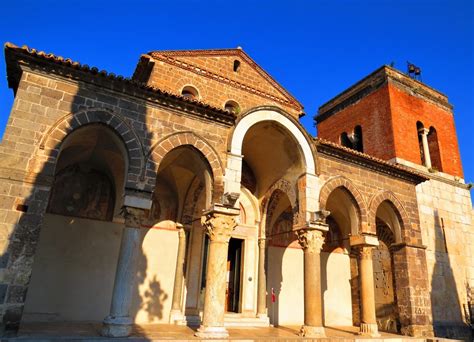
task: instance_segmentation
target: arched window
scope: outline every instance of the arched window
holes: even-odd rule
[[[438,171],[442,171],[442,165],[441,160],[440,149],[438,141],[437,132],[436,130],[432,125],[429,130],[428,137],[427,135],[429,154],[430,152],[431,162],[432,168],[438,170]]]
[[[239,60],[234,60],[233,66],[233,70],[234,72],[238,72],[240,70],[240,66],[241,64]]]
[[[361,152],[363,152],[363,144],[362,127],[359,125],[358,125],[354,128],[353,139],[353,148],[358,151]]]
[[[417,134],[418,138],[418,142],[420,154],[420,161],[422,165],[426,165],[424,153],[423,142],[423,138],[422,133],[424,130],[424,126],[422,122],[418,121],[416,124]]]
[[[350,148],[352,148],[352,143],[349,138],[347,132],[343,132],[342,134],[341,132],[340,141],[341,145]]]
[[[358,124],[354,129],[353,133],[349,134],[346,132],[341,133],[340,140],[341,145],[355,150],[361,152],[363,152],[363,144],[362,127]]]
[[[192,86],[186,86],[182,89],[181,94],[182,96],[189,99],[198,99],[199,97],[199,93],[197,89]]]
[[[240,107],[238,103],[234,101],[230,100],[226,102],[224,108],[225,110],[234,114],[239,114],[240,112]]]

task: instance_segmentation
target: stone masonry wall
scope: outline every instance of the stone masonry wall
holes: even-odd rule
[[[98,122],[115,130],[125,143],[129,157],[143,160],[157,142],[170,148],[180,144],[195,143],[195,147],[204,151],[214,150],[220,160],[209,161],[216,169],[225,167],[228,126],[157,105],[149,102],[114,92],[92,85],[73,81],[31,70],[24,70],[0,148],[0,311],[4,330],[14,330],[18,328],[32,266],[35,248],[49,196],[49,190],[62,140],[73,129],[89,123]],[[129,168],[129,177],[126,186],[136,191],[152,192],[154,185],[153,167],[149,167],[142,182],[139,177],[145,169]],[[201,138],[200,143],[184,135],[175,139],[163,140],[172,133],[190,131]],[[133,139],[140,141],[135,144],[141,148],[130,148],[130,143]],[[63,122],[58,130],[54,128],[59,122]],[[210,147],[204,146],[203,141]]]
[[[203,102],[208,103],[218,108],[224,108],[224,104],[229,100],[236,101],[240,106],[240,114],[254,107],[265,105],[271,105],[280,107],[297,117],[303,108],[296,108],[280,101],[287,101],[286,97],[271,84],[252,68],[249,64],[237,57],[210,57],[206,56],[200,57],[183,57],[179,56],[173,58],[189,65],[197,67],[201,70],[205,70],[227,78],[235,85],[236,83],[243,84],[260,91],[260,94],[249,89],[242,89],[241,87],[225,84],[221,81],[213,78],[207,78],[176,65],[157,59],[148,83],[175,94],[180,94],[183,87],[187,85],[193,85],[199,92],[200,98]],[[235,59],[241,60],[241,66],[238,72],[233,72],[233,63]]]
[[[406,225],[401,237],[402,242],[406,244],[401,248],[393,249],[395,286],[397,294],[397,301],[400,320],[402,327],[402,333],[417,336],[428,336],[432,334],[431,319],[431,307],[426,266],[425,251],[423,247],[417,206],[415,185],[407,181],[388,176],[352,163],[331,157],[318,152],[318,162],[320,173],[320,183],[324,192],[324,183],[333,177],[342,176],[352,184],[353,190],[358,192],[355,197],[360,207],[368,212],[367,218],[368,222],[376,222],[374,217],[376,208],[371,208],[371,203],[378,202],[377,198],[383,199],[382,194],[389,192],[394,195],[400,206],[402,219]],[[375,234],[375,227],[368,226],[366,230]]]
[[[465,337],[470,333],[467,324],[469,320],[468,300],[468,292],[474,288],[474,232],[472,228],[472,204],[469,190],[436,180],[431,180],[416,186],[423,241],[427,246],[426,255],[428,267],[428,277],[430,284],[433,315],[433,323],[436,335],[452,338]]]

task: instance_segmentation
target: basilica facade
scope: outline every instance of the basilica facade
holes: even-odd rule
[[[228,338],[227,327],[277,326],[298,325],[302,336],[323,337],[327,326],[357,326],[361,334],[378,337],[381,331],[421,337],[469,337],[474,304],[474,238],[470,186],[464,182],[451,105],[445,95],[389,66],[383,66],[321,106],[315,118],[319,137],[311,136],[299,122],[304,106],[240,49],[173,51],[153,51],[141,56],[132,78],[125,78],[54,55],[7,43],[5,49],[8,83],[14,94],[14,102],[0,148],[0,306],[3,334],[14,334],[28,322],[103,322],[102,335],[112,337],[128,336],[134,324],[184,324],[197,327],[196,336],[204,338]]]

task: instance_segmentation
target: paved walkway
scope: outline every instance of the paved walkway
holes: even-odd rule
[[[181,326],[161,324],[145,325],[136,326],[131,337],[127,338],[113,339],[101,337],[99,333],[101,325],[97,323],[31,323],[22,325],[18,337],[4,340],[3,341],[67,341],[112,341],[116,342],[121,340],[130,341],[196,341],[201,340],[193,335],[196,328],[192,328],[185,326]],[[296,341],[311,340],[302,338],[297,335],[299,327],[295,326],[283,326],[275,328],[273,327],[265,328],[229,328],[228,330],[230,335],[229,340],[236,341]],[[381,337],[372,339],[357,335],[357,327],[326,327],[327,338],[319,339],[317,341],[351,342],[363,340],[397,342],[407,341],[412,342],[425,341],[425,339],[410,338],[405,336],[383,333]]]

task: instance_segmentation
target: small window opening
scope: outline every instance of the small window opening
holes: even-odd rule
[[[422,133],[424,129],[424,126],[422,122],[418,121],[416,124],[418,140],[419,150],[420,156],[420,160],[422,165],[426,165],[425,157],[424,153],[423,142]]]
[[[354,128],[353,139],[353,148],[358,151],[361,152],[363,152],[363,142],[362,129],[360,125],[359,125]]]
[[[182,89],[181,94],[182,96],[189,99],[197,99],[199,96],[197,89],[191,86],[186,86]]]
[[[347,132],[343,132],[341,135],[340,140],[341,145],[345,147],[352,148],[352,144],[348,136]]]
[[[340,140],[340,142],[342,146],[350,148],[360,152],[363,152],[363,142],[362,129],[360,125],[357,125],[354,129],[353,133],[349,134],[346,132],[341,133]]]
[[[18,211],[25,212],[25,214],[28,210],[28,205],[24,204],[17,204],[16,209]]]
[[[240,62],[239,60],[234,60],[233,69],[234,72],[238,72],[240,68],[241,63]]]
[[[224,109],[229,112],[235,114],[239,114],[240,112],[240,107],[238,103],[234,101],[230,100],[225,103]]]

